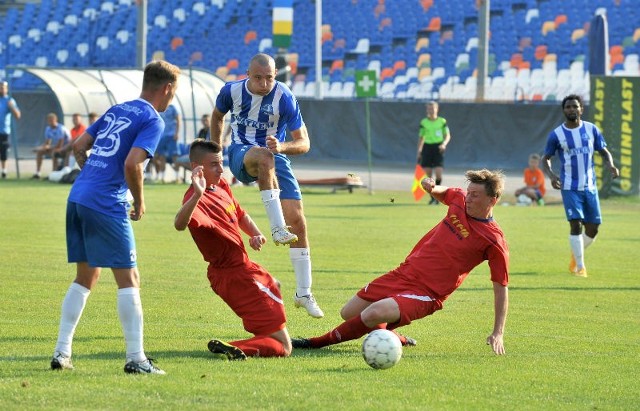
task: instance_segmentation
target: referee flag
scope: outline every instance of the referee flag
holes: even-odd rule
[[[424,196],[426,192],[421,185],[421,181],[426,175],[424,171],[420,165],[416,164],[414,180],[412,187],[412,192],[415,200],[418,201]]]

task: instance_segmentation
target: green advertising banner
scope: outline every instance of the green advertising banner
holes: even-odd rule
[[[607,143],[607,147],[612,154],[614,163],[620,169],[620,177],[612,181],[608,170],[603,169],[603,160],[597,153],[594,157],[595,168],[599,189],[603,197],[610,195],[638,195],[640,183],[640,77],[619,77],[591,76],[590,120],[601,130]]]

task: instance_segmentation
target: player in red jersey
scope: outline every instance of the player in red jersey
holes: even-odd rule
[[[460,189],[437,186],[432,178],[424,178],[421,183],[424,189],[440,202],[448,206],[446,217],[425,235],[416,245],[399,267],[375,279],[360,290],[341,310],[341,316],[345,321],[327,334],[309,339],[293,339],[293,348],[318,348],[358,338],[377,328],[395,329],[431,314],[443,308],[443,303],[461,284],[472,269],[484,261],[488,260],[493,284],[495,315],[493,331],[486,340],[496,354],[505,354],[503,337],[508,307],[508,274],[509,252],[502,230],[493,219],[493,209],[504,190],[504,177],[502,173],[486,170],[468,171],[465,176],[469,182],[466,193]]]
[[[242,320],[245,330],[253,334],[253,338],[228,343],[217,339],[210,340],[208,349],[215,354],[222,354],[231,360],[244,360],[248,356],[272,357],[277,356],[289,356],[291,352],[291,340],[287,331],[284,307],[277,281],[261,266],[250,260],[245,248],[240,230],[249,235],[249,245],[255,250],[260,250],[266,240],[257,226],[234,198],[227,182],[222,178],[223,168],[222,148],[217,143],[196,139],[191,146],[189,154],[192,168],[192,184],[185,194],[182,205],[175,218],[174,225],[177,230],[181,231],[188,227],[193,239],[204,258],[208,263],[208,278],[212,288]]]

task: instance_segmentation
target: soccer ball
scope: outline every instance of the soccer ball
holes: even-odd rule
[[[391,331],[384,329],[380,329],[370,332],[363,342],[362,351],[363,357],[366,363],[373,368],[378,369],[385,369],[390,368],[400,361],[402,354],[402,345],[399,338]]]

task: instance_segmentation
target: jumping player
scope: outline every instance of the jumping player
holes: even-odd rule
[[[508,247],[501,229],[493,218],[493,209],[504,190],[504,177],[502,173],[485,170],[467,171],[466,177],[469,182],[466,193],[460,189],[437,186],[432,178],[424,178],[421,183],[424,189],[440,202],[448,206],[446,217],[425,235],[414,247],[403,263],[395,269],[375,279],[360,290],[341,310],[342,324],[322,336],[308,339],[292,339],[293,348],[318,348],[359,338],[377,328],[395,329],[432,314],[443,307],[444,302],[462,283],[472,269],[487,259],[493,284],[495,313],[493,330],[486,341],[497,355],[505,354],[503,338],[508,308],[508,270],[509,256]]]
[[[304,307],[312,317],[319,318],[324,316],[311,291],[312,280],[310,252],[300,187],[293,173],[288,155],[305,154],[310,148],[309,137],[296,98],[285,84],[275,80],[277,72],[273,57],[260,53],[251,59],[246,79],[228,83],[220,90],[211,119],[211,140],[221,145],[225,114],[230,111],[230,124],[233,140],[229,148],[229,162],[232,173],[241,182],[246,184],[257,181],[263,203],[266,209],[273,239],[276,244],[290,244],[290,257],[295,273],[297,285],[294,303],[296,307]],[[287,129],[293,141],[285,141]],[[291,233],[286,229],[291,226]]]
[[[240,230],[249,235],[249,245],[255,250],[260,250],[266,240],[252,219],[240,206],[233,196],[228,184],[221,176],[224,171],[222,149],[218,143],[197,139],[191,144],[190,155],[192,174],[192,184],[185,194],[182,206],[176,215],[174,225],[177,230],[181,231],[188,227],[193,239],[208,264],[208,277],[211,287],[242,320],[245,330],[254,334],[253,338],[227,343],[213,338],[207,346],[212,353],[225,355],[231,360],[244,360],[248,356],[273,357],[288,357],[291,352],[291,340],[287,331],[284,307],[277,281],[262,267],[248,258]]]

